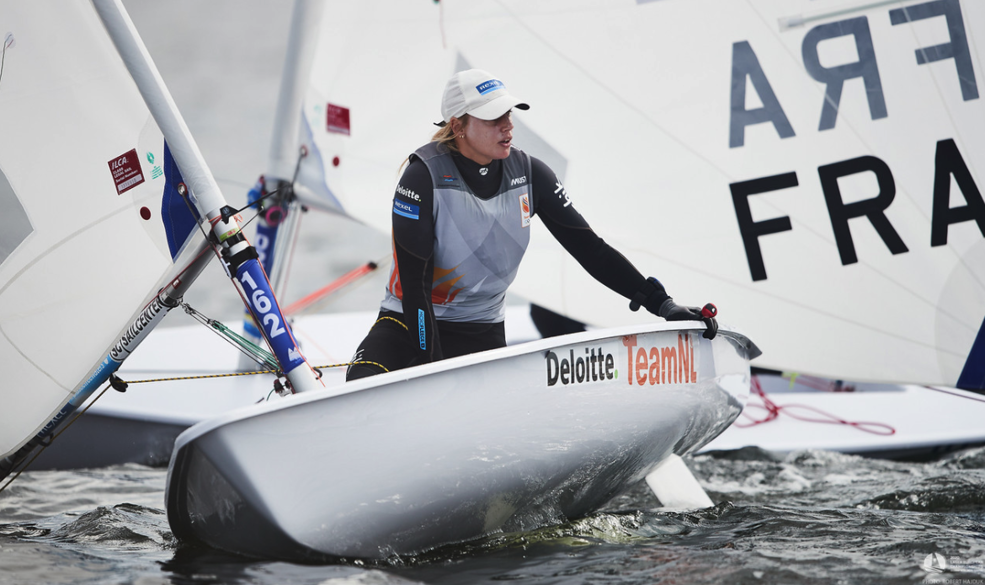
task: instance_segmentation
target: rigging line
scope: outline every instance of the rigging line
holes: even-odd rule
[[[84,408],[80,411],[56,433],[53,434],[46,442],[42,442],[30,460],[23,464],[13,477],[8,480],[3,486],[0,486],[0,494],[27,469],[52,443],[82,416],[83,416],[96,401],[103,396],[112,385],[108,382],[101,392],[94,398],[88,402]]]
[[[178,186],[177,190],[179,194],[185,202],[193,218],[198,218],[195,222],[204,238],[209,244],[214,254],[222,261],[222,257],[219,248],[211,239],[202,224],[201,217],[193,207],[188,196],[188,188],[186,184],[182,182]],[[260,214],[257,212],[240,226],[241,231],[251,223]],[[236,211],[237,215],[242,211]],[[248,205],[242,209],[247,209]],[[207,217],[204,221],[209,221]]]
[[[282,191],[287,192],[292,192],[288,185],[285,185],[271,191],[262,196],[253,202],[247,204],[241,208],[236,210],[235,213],[238,214],[253,206],[257,206],[257,216],[259,213],[259,208],[258,204],[269,198],[270,198],[276,195],[278,196],[282,194]]]
[[[746,405],[760,408],[768,412],[764,419],[755,419],[747,413],[741,413],[752,421],[748,424],[732,423],[739,428],[748,428],[773,421],[778,418],[781,413],[785,411],[788,417],[804,422],[827,424],[839,424],[849,426],[861,431],[883,436],[889,436],[895,434],[895,428],[885,423],[862,421],[847,421],[813,406],[798,404],[792,404],[778,405],[769,398],[759,382],[758,376],[754,376],[752,380],[751,389],[760,399],[764,403],[760,405]],[[791,413],[791,408],[799,408],[812,411],[827,418],[822,419],[810,418]]]
[[[279,372],[272,370],[263,370],[259,371],[231,372],[212,374],[206,374],[187,376],[181,376],[134,380],[120,380],[125,384],[129,385],[133,384],[165,382],[174,381],[187,381],[192,380],[240,377],[265,374],[276,374]],[[375,362],[363,360],[352,361],[352,362],[329,364],[311,367],[318,370],[364,364],[373,365],[383,368],[384,372],[390,371],[381,365]]]
[[[272,272],[277,278],[276,288],[281,294],[287,291],[300,234],[304,207],[296,196],[295,187],[302,162],[308,155],[308,148],[302,144],[299,148],[294,171],[290,182],[282,185],[287,194],[283,197],[284,207],[284,220],[292,222],[287,224],[292,238],[289,245],[285,248],[279,239],[280,246],[275,245],[273,258],[277,258],[284,268],[274,265]],[[278,249],[282,255],[285,249],[289,251],[286,259],[279,259]],[[259,207],[256,212],[259,216]]]
[[[252,348],[242,345],[219,330],[214,324],[223,325],[219,322],[209,318],[186,303],[181,304],[187,314],[235,348],[260,365],[269,367],[273,364],[267,361],[267,356]]]
[[[190,193],[186,184],[181,182],[176,185],[176,190],[185,203],[193,218],[196,218],[195,222],[201,233],[212,249],[215,255],[222,261],[221,255],[219,249],[212,241],[202,224],[202,217],[192,205],[190,199]],[[204,218],[207,223],[208,218]]]
[[[370,274],[388,262],[391,257],[387,256],[376,262],[371,261],[347,272],[325,286],[290,304],[284,309],[286,314],[290,316],[306,311],[312,307],[319,305],[323,301],[344,288]]]
[[[288,289],[288,285],[290,276],[293,270],[293,262],[296,256],[297,245],[301,229],[301,222],[303,218],[303,214],[301,214],[301,204],[296,204],[296,209],[290,210],[294,213],[299,214],[294,220],[295,224],[291,234],[292,239],[289,249],[290,252],[286,259],[286,266],[283,270],[281,278],[282,282],[279,289],[285,294]],[[287,314],[284,314],[285,318],[287,318]]]
[[[763,14],[752,5],[752,0],[745,1],[751,11],[758,16],[765,29],[770,32],[794,64],[799,65],[800,61],[790,50],[781,39],[779,33],[766,20]],[[931,69],[930,75],[942,106],[953,130],[962,143],[967,143],[961,137],[961,132],[953,117],[951,110],[948,106],[936,77]],[[903,194],[915,212],[922,216],[926,223],[926,227],[931,224],[931,219],[926,212],[916,201],[909,191],[901,188],[897,184],[897,194]],[[839,116],[844,120],[849,130],[870,153],[875,152],[874,148],[865,140],[850,119],[846,116]],[[971,275],[985,288],[985,284],[952,246],[946,246],[960,265],[964,266]],[[919,42],[913,22],[908,20],[910,32],[915,42]],[[824,101],[831,104],[840,115],[840,108],[829,99],[825,90],[824,95]],[[899,0],[897,4],[904,9],[903,0]],[[767,205],[776,209],[769,201],[764,201]],[[822,240],[831,244],[830,240],[822,237]],[[898,285],[891,278],[886,277],[891,282]],[[858,9],[870,8],[874,6],[865,6]],[[885,276],[881,271],[876,270],[880,275]],[[960,321],[958,317],[948,315],[954,318]],[[966,35],[970,36],[968,31],[966,27]],[[917,296],[915,292],[905,289]],[[926,301],[933,306],[931,301]],[[892,2],[884,2],[887,4]],[[859,261],[864,264],[869,264]]]
[[[296,183],[302,161],[307,155],[307,149],[303,144],[299,150],[299,154],[291,181],[287,184],[283,184],[273,191],[269,192],[265,195],[237,210],[236,213],[240,213],[256,204],[257,216],[260,212],[260,208],[259,204],[265,200],[276,195],[279,196],[284,195],[288,200],[293,199],[294,189],[294,184]],[[264,189],[267,181],[263,181]],[[252,217],[247,223],[254,221]]]
[[[969,396],[961,394],[948,390],[928,385],[923,387],[929,390],[971,400],[981,402],[985,402],[985,398],[982,398],[974,396]]]
[[[5,54],[8,47],[12,47],[14,43],[14,39],[12,34],[8,33],[5,38],[3,45],[2,52],[0,52],[0,80],[2,80],[3,71],[5,60]]]

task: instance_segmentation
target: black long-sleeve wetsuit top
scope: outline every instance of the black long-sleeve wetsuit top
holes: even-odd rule
[[[537,216],[561,245],[597,280],[628,300],[644,286],[645,278],[627,259],[601,239],[576,210],[557,176],[545,163],[514,148],[509,158],[481,165],[457,153],[449,153],[433,144],[421,148],[413,155],[396,188],[392,222],[395,261],[382,309],[402,312],[409,338],[419,357],[419,363],[439,360],[443,358],[437,322],[487,322],[498,317],[486,310],[476,310],[475,319],[470,319],[469,308],[449,308],[489,282],[511,281],[524,251],[503,252],[515,245],[526,247],[526,240],[517,243],[516,230],[512,219],[498,227],[488,228],[488,222],[482,224],[483,233],[476,236],[471,215],[483,213],[481,206],[496,202],[517,207],[519,214],[515,221],[523,222],[526,229],[532,216]],[[464,289],[455,287],[463,276],[455,274],[456,266],[435,266],[435,250],[441,248],[435,234],[441,232],[450,240],[461,236],[461,226],[444,224],[455,223],[446,210],[449,195],[455,204],[469,203],[468,211],[460,212],[460,222],[467,224],[476,244],[467,280],[475,285]],[[513,266],[493,267],[504,255]],[[488,267],[488,279],[475,273]],[[459,191],[445,192],[445,184],[454,186]],[[475,197],[474,201],[457,200],[458,197]],[[512,229],[514,236],[502,233]],[[524,209],[525,197],[530,209]],[[519,198],[519,208],[512,203]],[[435,163],[439,158],[444,166]]]

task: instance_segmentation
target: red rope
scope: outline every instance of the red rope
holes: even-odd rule
[[[354,281],[377,268],[377,264],[372,261],[362,266],[352,270],[326,286],[289,305],[285,308],[285,314],[290,315],[294,314],[304,309],[317,302],[329,294]]]
[[[732,423],[738,428],[747,428],[775,420],[782,412],[799,421],[828,424],[840,424],[854,427],[861,431],[879,435],[889,436],[895,434],[896,430],[891,426],[883,423],[875,422],[851,421],[844,420],[824,411],[808,405],[796,404],[777,405],[766,394],[761,387],[758,376],[753,376],[751,382],[751,389],[761,398],[763,405],[748,404],[742,414],[753,422],[748,424]],[[747,411],[751,407],[760,408],[766,411],[766,418],[756,419],[749,415]],[[825,418],[811,418],[795,414],[791,409],[800,409],[809,410]]]

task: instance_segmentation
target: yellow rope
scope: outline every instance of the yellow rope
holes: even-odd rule
[[[0,492],[7,488],[12,482],[20,476],[49,445],[63,433],[95,403],[110,388],[108,383],[105,388],[66,424],[58,432],[53,434],[47,444],[42,446],[27,463],[20,468],[15,475],[0,488]],[[262,370],[260,371],[242,372],[161,378],[128,381],[120,379],[120,381],[127,385],[131,384],[218,378],[255,375],[262,374],[276,374],[276,370]],[[337,367],[347,367],[353,365],[372,365],[378,367],[384,372],[389,372],[388,368],[376,362],[363,360],[353,362],[315,366],[315,369],[325,369]],[[377,320],[374,325],[384,320],[391,320],[407,330],[407,326],[401,320],[385,315]]]
[[[156,382],[176,381],[202,379],[245,376],[264,374],[276,374],[277,372],[273,370],[261,370],[263,371],[240,372],[177,377],[161,378],[138,380],[120,380],[126,384],[132,384]],[[364,364],[377,366],[385,372],[390,372],[385,366],[376,362],[368,361],[355,361],[345,363],[314,366],[314,369],[324,369]]]
[[[395,318],[387,316],[383,316],[385,317],[380,317],[374,324],[374,326],[381,321],[386,320],[390,320],[395,322],[405,329],[406,330],[408,329],[406,325],[401,321]]]
[[[52,434],[46,445],[42,444],[30,460],[23,464],[17,472],[5,483],[0,488],[1,493],[26,470],[42,453],[49,446],[90,408],[112,386],[108,383],[99,394],[92,400],[56,433]],[[141,383],[173,381],[242,376],[261,374],[275,374],[275,370],[265,370],[252,372],[241,372],[218,374],[150,379],[129,381],[119,380],[127,385]],[[324,369],[336,367],[346,367],[351,365],[364,364],[377,366],[384,372],[390,372],[385,366],[376,362],[368,361],[354,361],[354,362],[316,366],[315,369]]]
[[[152,382],[175,381],[203,379],[243,376],[262,374],[276,374],[277,372],[273,370],[263,370],[259,371],[229,373],[176,377],[162,378],[128,381],[123,381],[127,384],[147,383]],[[377,366],[384,372],[390,372],[387,368],[381,364],[370,361],[356,361],[352,362],[319,366],[313,367],[316,369],[324,369],[338,367],[346,367],[360,364]],[[407,331],[407,326],[400,320],[389,316],[379,317],[374,326],[381,321],[388,320],[395,322]]]
[[[123,381],[127,384],[147,383],[152,382],[175,381],[203,379],[243,376],[262,374],[276,374],[277,372],[273,370],[263,370],[259,371],[228,373],[191,376],[162,378],[128,381]],[[370,361],[356,361],[352,362],[319,366],[313,367],[316,369],[324,369],[338,367],[346,367],[360,364],[377,366],[384,372],[390,372],[387,368],[381,364]],[[388,320],[395,322],[407,331],[407,326],[400,320],[389,316],[379,317],[374,326],[381,321]]]

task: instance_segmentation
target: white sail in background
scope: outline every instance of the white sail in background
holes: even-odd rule
[[[0,458],[9,455],[47,424],[86,382],[148,302],[192,251],[186,244],[195,225],[190,213],[174,192],[175,180],[181,180],[159,130],[90,3],[4,1],[0,1],[0,38],[5,38],[0,86],[0,294],[0,359],[5,379],[0,389]]]
[[[328,203],[381,230],[389,231],[389,204],[400,163],[433,132],[445,81],[456,70],[475,66],[497,74],[532,109],[515,114],[514,144],[549,163],[562,178],[568,196],[597,232],[645,273],[657,276],[680,303],[718,303],[721,321],[740,327],[761,345],[761,366],[857,380],[985,387],[985,208],[980,191],[985,183],[985,108],[980,94],[985,88],[985,3],[966,0],[871,2],[836,0],[589,0],[573,3],[568,0],[370,0],[328,3],[304,118],[317,156],[304,164],[303,175]],[[609,326],[654,318],[628,312],[626,303],[593,281],[535,221],[532,241],[513,290],[539,304],[589,324]]]

